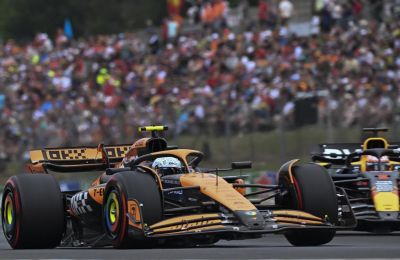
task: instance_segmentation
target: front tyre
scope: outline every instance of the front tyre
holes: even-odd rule
[[[288,178],[284,177],[280,179],[281,184],[287,187],[289,193],[281,200],[286,204],[285,206],[290,208],[304,211],[324,219],[327,218],[331,224],[335,224],[338,219],[338,206],[336,190],[330,176],[327,172],[326,169],[316,164],[309,163],[303,165],[293,166],[292,170],[293,184],[291,184]],[[299,246],[315,246],[329,243],[333,238],[335,234],[335,230],[303,230],[292,230],[285,233],[285,236],[292,245]]]
[[[108,236],[111,240],[114,247],[119,248],[138,248],[147,247],[152,244],[143,237],[139,238],[130,237],[129,230],[128,207],[127,209],[128,200],[133,199],[137,200],[141,205],[142,221],[148,225],[151,225],[161,220],[162,216],[162,201],[159,187],[155,180],[150,174],[133,171],[126,171],[114,175],[106,186],[103,207],[103,221],[105,230]]]
[[[59,245],[65,228],[65,222],[63,198],[58,184],[53,176],[45,174],[29,174],[10,177],[7,181],[4,188],[1,211],[3,232],[7,241],[13,249],[44,248],[53,248]]]

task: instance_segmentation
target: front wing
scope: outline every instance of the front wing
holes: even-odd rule
[[[323,219],[305,212],[296,210],[259,210],[265,221],[258,226],[247,226],[241,223],[234,213],[215,213],[197,214],[175,217],[161,221],[152,225],[147,225],[142,222],[142,217],[139,203],[135,200],[129,200],[128,215],[130,227],[129,234],[134,237],[141,238],[167,238],[183,236],[191,236],[215,234],[223,236],[238,235],[258,235],[270,233],[282,233],[286,231],[297,229],[308,229],[331,230],[350,229],[354,228],[356,224],[352,211],[344,213],[345,219],[338,223],[330,223],[328,219]]]

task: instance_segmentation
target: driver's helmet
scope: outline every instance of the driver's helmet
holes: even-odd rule
[[[380,157],[380,165],[379,163],[379,159],[376,157],[371,155],[367,155],[366,166],[366,170],[369,171],[385,171],[389,170],[390,165],[388,156],[384,156]]]
[[[171,157],[162,157],[155,159],[152,164],[152,168],[156,170],[160,175],[161,176],[174,174],[178,174],[183,172],[182,169],[182,164],[177,158]]]

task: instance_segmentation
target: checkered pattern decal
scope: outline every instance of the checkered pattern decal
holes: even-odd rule
[[[46,156],[49,160],[83,160],[87,159],[86,152],[85,154],[85,149],[81,148],[83,149],[68,149],[50,150],[45,150]]]
[[[85,160],[96,159],[101,158],[101,153],[98,152],[97,148],[61,148],[59,149],[50,149],[42,150],[42,153],[44,160]],[[111,146],[105,147],[106,153],[110,159],[116,159],[120,158],[122,159],[129,150],[131,146],[129,145],[122,145],[120,146]]]
[[[68,150],[67,153],[67,158],[65,159],[69,159],[71,160],[76,159],[74,160],[81,159],[86,159],[85,151],[84,149],[80,149],[78,150]]]
[[[130,147],[131,146],[119,146],[115,147],[106,147],[105,149],[109,158],[120,158],[124,157],[127,152],[129,151]]]

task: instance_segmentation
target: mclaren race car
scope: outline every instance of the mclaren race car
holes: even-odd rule
[[[303,164],[295,159],[283,165],[278,173],[279,185],[246,184],[243,176],[222,176],[221,172],[252,167],[250,162],[234,162],[229,169],[212,169],[199,167],[204,154],[199,151],[169,146],[164,138],[160,137],[160,132],[167,129],[163,126],[140,127],[140,131],[151,131],[151,137],[138,140],[132,145],[122,145],[90,147],[52,148],[30,151],[31,162],[28,166],[31,173],[14,176],[8,179],[4,189],[1,212],[2,216],[2,226],[6,239],[12,248],[50,248],[59,246],[72,247],[78,246],[128,248],[168,246],[191,246],[215,243],[219,240],[258,238],[267,233],[283,233],[291,244],[305,246],[320,245],[330,242],[338,229],[352,228],[355,224],[354,216],[344,193],[336,189],[325,168],[313,163]],[[87,190],[68,190],[61,192],[58,184],[51,172],[75,173],[88,171],[104,171]]]
[[[332,179],[337,187],[343,189],[347,195],[358,224],[355,230],[383,233],[400,230],[400,208],[399,203],[400,189],[400,150],[397,144],[390,145],[386,139],[378,136],[379,132],[387,132],[386,128],[366,128],[363,132],[373,132],[372,137],[365,139],[363,143],[320,144],[320,153],[312,156],[313,160],[330,169]]]

